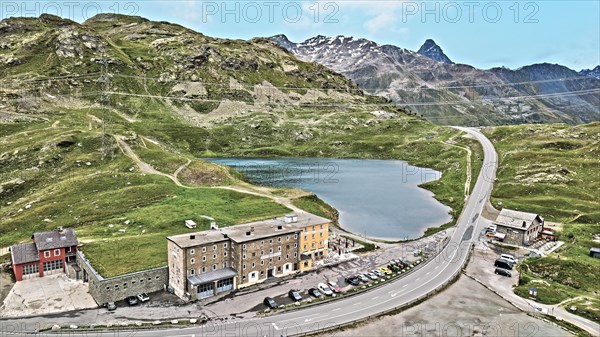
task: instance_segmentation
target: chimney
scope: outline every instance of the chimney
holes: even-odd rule
[[[226,240],[228,238],[228,234],[224,233],[223,232],[223,236]]]
[[[253,231],[246,231],[246,236],[251,236],[252,232]]]
[[[195,240],[196,236],[194,235],[190,235],[190,239],[193,240]]]
[[[282,225],[278,225],[277,228],[278,230],[282,230],[283,228],[283,226]]]
[[[526,226],[526,221],[523,221],[522,226],[524,229]]]
[[[254,232],[254,227],[253,225],[250,229],[251,232]]]

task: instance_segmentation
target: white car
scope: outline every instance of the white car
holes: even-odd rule
[[[145,302],[150,300],[150,297],[145,293],[140,293],[142,294],[138,294],[137,297],[140,302]]]
[[[333,294],[333,292],[329,286],[328,286],[324,283],[320,283],[317,285],[317,289],[322,293],[328,296],[332,296]]]
[[[517,260],[514,256],[507,254],[501,254],[500,258],[503,259],[504,259],[514,264],[518,263],[518,258]]]

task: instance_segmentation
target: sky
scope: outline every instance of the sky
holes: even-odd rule
[[[252,1],[218,0],[214,1],[166,0],[122,1],[113,0],[87,1],[62,1],[0,0],[0,19],[15,16],[37,16],[44,12],[59,15],[80,22],[100,12],[138,15],[154,20],[176,23],[213,37],[248,39],[253,37],[286,34],[291,41],[300,42],[316,35],[336,36],[341,35],[366,38],[381,44],[390,44],[416,51],[426,39],[433,38],[453,62],[469,64],[484,69],[501,66],[514,69],[529,64],[545,62],[562,64],[576,70],[594,67],[600,63],[600,0],[571,1],[567,0],[524,1],[510,0],[482,1],[431,1],[423,0],[407,1],[385,0],[369,1],[349,0],[341,1],[319,0],[297,1]]]

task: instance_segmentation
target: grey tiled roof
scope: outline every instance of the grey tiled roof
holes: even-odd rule
[[[73,246],[77,246],[78,242],[75,234],[73,228],[66,228],[61,231],[56,230],[36,233],[33,236],[38,250],[41,251],[50,249],[63,248]]]
[[[12,263],[16,265],[21,264],[39,261],[39,254],[36,245],[33,243],[26,243],[22,244],[13,245],[11,248]]]
[[[230,267],[221,269],[209,272],[190,276],[187,278],[191,285],[195,286],[196,285],[203,284],[230,278],[237,276],[237,271],[233,268]]]

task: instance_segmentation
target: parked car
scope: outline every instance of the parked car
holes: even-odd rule
[[[318,289],[314,288],[310,288],[308,291],[309,295],[314,296],[312,297],[318,298],[322,296],[321,292]]]
[[[399,267],[394,263],[390,263],[387,268],[393,271],[393,272],[397,272],[401,270],[400,267]]]
[[[333,281],[328,281],[327,284],[332,291],[336,293],[342,292],[341,291],[341,289],[337,283]]]
[[[138,304],[138,300],[137,297],[134,296],[130,296],[126,298],[126,301],[128,305],[133,306]]]
[[[488,237],[494,237],[496,236],[496,232],[494,230],[493,232],[489,231],[491,232],[487,232],[484,234]]]
[[[275,309],[278,308],[278,305],[274,299],[270,297],[265,297],[264,301],[263,302],[267,307],[271,309]]]
[[[393,274],[391,270],[390,270],[386,267],[382,267],[384,266],[380,267],[379,266],[378,270],[383,273],[385,274],[383,275],[389,275]]]
[[[345,277],[345,282],[346,282],[354,286],[356,286],[360,284],[360,279],[356,276],[350,276],[346,278]]]
[[[302,296],[300,294],[298,290],[295,290],[293,289],[288,292],[288,296],[295,302],[300,301],[302,300]]]
[[[501,268],[496,268],[495,270],[495,274],[504,276],[508,277],[512,277],[512,276],[511,272],[505,269]]]
[[[137,295],[138,300],[142,303],[150,300],[150,298],[146,293],[142,293]]]
[[[106,304],[106,307],[108,311],[113,311],[117,309],[117,307],[115,303],[114,302],[110,302]]]
[[[327,296],[332,296],[333,294],[333,292],[329,286],[328,286],[324,283],[319,283],[317,286],[317,288],[319,291]]]
[[[365,274],[362,274],[358,275],[358,277],[362,282],[366,283],[370,281],[370,278]]]
[[[382,277],[385,276],[385,273],[381,272],[383,271],[376,270],[372,270],[371,273],[372,273],[378,276],[378,277]]]
[[[499,267],[505,269],[512,270],[513,266],[513,265],[510,261],[502,259],[496,259],[494,265],[495,267]]]
[[[513,255],[507,254],[501,254],[500,258],[503,259],[504,259],[514,264],[518,263],[518,261]]]
[[[366,274],[367,277],[372,280],[375,280],[379,278],[377,274],[370,272]]]

